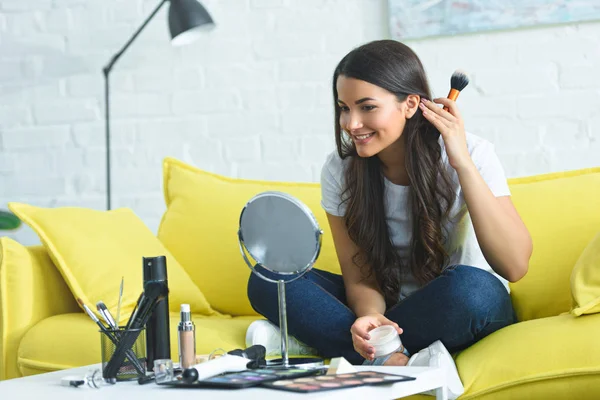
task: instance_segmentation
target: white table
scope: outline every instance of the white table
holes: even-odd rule
[[[136,382],[123,382],[95,389],[84,386],[77,388],[62,386],[60,382],[63,376],[84,376],[88,371],[99,368],[99,365],[84,367],[4,381],[0,381],[0,399],[53,399],[57,400],[104,399],[122,400],[126,399],[163,400],[167,398],[171,400],[181,399],[186,400],[190,397],[219,400],[245,399],[278,400],[308,399],[346,400],[357,399],[362,400],[371,398],[382,399],[395,399],[436,389],[436,400],[446,400],[445,375],[441,369],[425,367],[391,367],[355,366],[357,370],[379,371],[416,377],[416,380],[403,382],[382,386],[372,386],[335,390],[312,394],[296,393],[263,388],[256,388],[225,390],[221,389],[184,389],[159,386],[153,383],[140,385]]]

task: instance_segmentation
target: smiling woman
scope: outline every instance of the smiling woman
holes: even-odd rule
[[[345,218],[348,235],[359,248],[373,250],[360,252],[364,260],[358,260],[359,253],[355,252],[354,263],[362,266],[373,265],[371,269],[387,302],[394,305],[400,291],[401,277],[397,272],[402,256],[386,238],[388,228],[385,223],[385,207],[372,207],[385,197],[385,181],[406,188],[411,187],[405,207],[412,221],[420,221],[412,226],[412,236],[417,239],[405,244],[407,256],[404,263],[421,285],[440,275],[444,265],[445,252],[443,246],[442,221],[448,218],[455,199],[455,190],[450,179],[450,172],[441,161],[442,152],[437,129],[424,118],[419,107],[420,99],[431,98],[430,91],[422,64],[412,49],[397,42],[390,41],[373,43],[368,50],[356,51],[346,56],[335,71],[333,92],[339,106],[335,111],[339,123],[335,131],[336,142],[341,159],[347,159],[348,166],[344,168],[345,186],[338,202],[346,208]],[[386,52],[385,62],[378,62],[375,56]],[[342,213],[330,212],[334,217]]]
[[[314,269],[300,279],[287,286],[288,327],[290,334],[327,357],[344,357],[351,361],[390,365],[405,365],[410,355],[440,339],[451,353],[464,348],[516,321],[506,281],[517,281],[526,274],[532,250],[531,238],[510,200],[510,192],[503,169],[491,143],[479,137],[466,133],[461,115],[454,101],[447,99],[432,99],[423,66],[415,53],[401,42],[383,40],[368,43],[353,50],[342,59],[334,71],[332,84],[336,119],[335,129],[336,149],[326,160],[321,173],[322,205],[326,212],[341,269],[341,276]],[[247,292],[253,308],[277,324],[276,293],[251,276]],[[368,343],[371,330],[382,325],[392,325],[401,335],[401,346],[390,354],[376,358],[373,346]]]

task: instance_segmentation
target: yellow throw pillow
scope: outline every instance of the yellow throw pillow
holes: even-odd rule
[[[585,314],[591,314],[600,312],[600,231],[587,246],[576,263],[571,275],[571,288],[573,303],[571,314],[578,316]]]
[[[314,268],[340,273],[339,266],[325,212],[320,205],[321,196],[320,185],[313,183],[276,182],[228,178],[200,170],[175,159],[167,158],[164,162],[164,186],[167,208],[160,225],[158,236],[160,240],[178,260],[201,290],[215,310],[232,315],[256,315],[247,298],[247,281],[251,271],[245,263],[240,253],[237,234],[240,214],[246,203],[254,196],[262,192],[271,190],[285,192],[299,199],[312,211],[324,233],[321,252]]]
[[[171,311],[178,311],[181,303],[189,303],[194,312],[206,315],[216,314],[200,290],[193,282],[182,267],[132,210],[124,208],[110,211],[100,211],[83,208],[41,208],[19,203],[9,203],[10,210],[35,231],[75,297],[80,299],[96,313],[95,303],[103,300],[115,318],[118,304],[118,297],[121,278],[124,277],[124,290],[121,308],[121,324],[127,320],[142,290],[143,280],[142,258],[164,255],[167,259],[167,269],[170,293],[169,302]]]

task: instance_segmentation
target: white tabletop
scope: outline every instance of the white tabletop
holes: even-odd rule
[[[444,389],[445,379],[443,371],[437,368],[419,367],[391,367],[355,366],[357,370],[377,371],[416,377],[416,380],[381,386],[368,386],[328,391],[312,394],[296,393],[264,388],[230,389],[187,389],[159,386],[153,383],[140,385],[136,382],[121,382],[114,385],[102,386],[99,390],[83,386],[78,388],[61,386],[61,377],[72,376],[84,376],[88,371],[99,368],[99,364],[91,366],[15,379],[0,381],[0,398],[5,399],[54,399],[58,400],[103,399],[131,399],[142,398],[146,400],[164,400],[166,395],[171,400],[181,399],[185,400],[189,399],[192,391],[199,391],[203,398],[218,400],[227,400],[248,398],[266,400],[311,399],[343,400],[372,398],[383,399],[394,399],[437,389],[437,400],[446,400],[446,394]]]

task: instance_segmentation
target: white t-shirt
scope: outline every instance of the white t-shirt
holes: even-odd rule
[[[442,151],[442,163],[446,168],[453,184],[456,198],[448,220],[444,225],[448,236],[444,247],[449,255],[449,265],[468,265],[486,270],[493,274],[509,289],[507,281],[495,273],[486,261],[478,244],[456,171],[449,164],[443,140],[440,135],[440,143]],[[398,252],[402,260],[407,260],[412,232],[408,202],[409,187],[394,184],[384,177],[385,187],[385,214],[391,241]],[[511,196],[503,168],[491,143],[475,135],[467,133],[466,137],[469,153],[483,179],[496,197]],[[344,171],[350,160],[349,156],[343,161],[335,150],[328,156],[321,173],[322,206],[327,213],[336,216],[344,216],[346,203],[341,203],[344,181]],[[419,285],[410,271],[401,271],[402,281],[400,300],[419,289]]]

